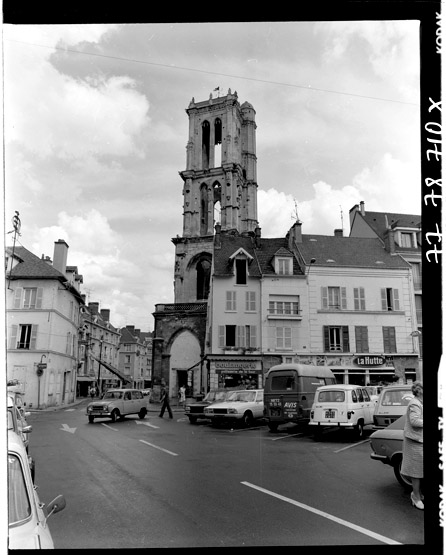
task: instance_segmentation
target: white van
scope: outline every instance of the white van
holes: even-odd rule
[[[324,428],[333,427],[345,428],[354,430],[355,434],[358,439],[362,438],[364,434],[364,427],[373,424],[373,416],[375,407],[375,403],[370,397],[369,393],[366,387],[350,384],[337,384],[317,388],[314,400],[310,414],[310,420],[309,425],[314,427],[314,439],[319,439]]]

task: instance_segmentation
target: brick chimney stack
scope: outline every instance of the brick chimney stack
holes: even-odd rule
[[[110,309],[101,309],[100,312],[101,317],[105,322],[109,322],[110,316]]]
[[[99,313],[99,302],[89,302],[88,307],[89,310],[92,315],[98,315]]]
[[[335,229],[334,231],[334,235],[338,237],[343,237],[343,229]]]

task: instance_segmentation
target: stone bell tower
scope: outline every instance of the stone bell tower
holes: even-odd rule
[[[187,145],[186,170],[179,172],[183,180],[183,235],[172,240],[176,247],[175,270],[175,303],[196,302],[208,298],[215,225],[220,224],[222,233],[253,233],[258,224],[257,217],[257,173],[255,109],[248,101],[240,105],[237,94],[229,89],[226,96],[215,98],[211,95],[207,101],[197,102],[192,99],[186,111],[189,118],[189,136]]]

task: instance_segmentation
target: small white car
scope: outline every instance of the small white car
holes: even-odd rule
[[[54,543],[46,521],[53,514],[65,508],[66,501],[62,495],[57,496],[53,501],[46,506],[41,503],[32,479],[26,450],[19,436],[13,430],[8,430],[8,448],[7,465],[8,479],[7,483],[8,495],[8,546],[10,550],[54,549]]]
[[[101,399],[92,402],[87,405],[86,412],[89,422],[93,423],[95,418],[109,418],[114,422],[119,419],[123,419],[126,415],[137,414],[141,420],[145,417],[148,411],[147,406],[147,399],[140,390],[134,389],[110,389],[105,393]]]
[[[204,408],[204,415],[211,420],[212,426],[221,422],[233,422],[242,423],[248,427],[257,419],[263,418],[264,414],[263,389],[253,389],[251,390],[234,390],[227,396],[225,401],[212,404]]]
[[[339,384],[319,387],[316,391],[315,397],[310,414],[310,420],[309,425],[314,427],[314,439],[320,439],[322,432],[324,428],[333,427],[345,428],[354,430],[357,438],[362,438],[364,434],[364,427],[369,426],[373,424],[373,416],[375,404],[371,399],[368,391],[366,387],[350,384]]]

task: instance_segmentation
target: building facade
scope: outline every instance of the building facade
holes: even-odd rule
[[[80,320],[80,310],[84,303],[80,290],[82,278],[77,272],[77,267],[67,266],[68,246],[64,240],[55,241],[53,261],[47,256],[38,257],[23,247],[7,248],[5,253],[6,275],[7,378],[20,382],[24,395],[24,399],[28,407],[43,408],[64,404],[74,400],[76,393],[76,381],[79,362],[78,355],[78,331]]]
[[[118,365],[120,373],[126,377],[133,388],[142,389],[151,387],[152,375],[151,369],[152,367],[152,338],[150,332],[143,332],[132,325],[128,325],[120,330],[119,360]]]

